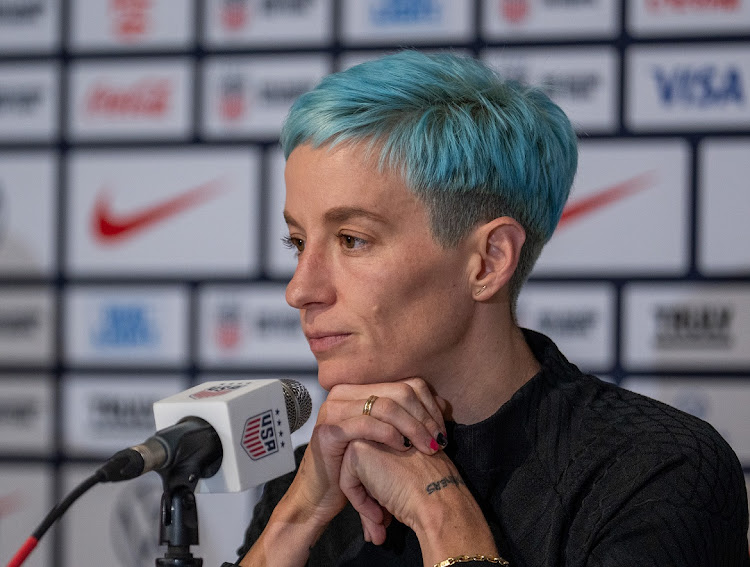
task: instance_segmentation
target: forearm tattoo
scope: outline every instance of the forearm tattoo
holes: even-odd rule
[[[438,481],[430,483],[426,486],[426,490],[427,494],[431,494],[435,492],[439,491],[451,485],[455,485],[457,487],[460,485],[465,485],[465,483],[459,476],[449,475]]]

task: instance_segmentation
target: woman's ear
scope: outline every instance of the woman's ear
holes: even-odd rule
[[[506,216],[497,218],[478,227],[475,233],[475,265],[472,272],[470,286],[477,301],[491,298],[507,285],[516,269],[520,256],[521,250],[526,238],[526,234],[522,225],[514,219]]]

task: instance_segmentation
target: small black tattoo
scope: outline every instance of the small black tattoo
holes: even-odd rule
[[[431,494],[437,491],[439,491],[450,485],[460,486],[458,485],[465,485],[465,483],[459,476],[449,475],[438,481],[430,483],[426,486],[426,490],[427,494]]]

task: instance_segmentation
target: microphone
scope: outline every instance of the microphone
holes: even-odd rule
[[[204,492],[240,492],[259,485],[294,470],[295,466],[291,435],[310,418],[313,402],[303,385],[293,380],[262,379],[207,382],[156,402],[153,406],[157,432],[144,442],[116,453],[99,470],[106,481],[114,482],[134,478],[152,470],[158,471],[174,466],[187,459],[199,459],[203,475],[197,489]]]

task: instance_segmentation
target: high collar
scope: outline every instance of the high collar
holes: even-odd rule
[[[525,339],[541,367],[538,373],[517,390],[510,400],[500,406],[495,413],[483,421],[470,425],[447,422],[449,444],[445,451],[459,468],[462,475],[478,492],[483,492],[484,487],[496,482],[498,477],[515,469],[526,459],[533,445],[531,441],[533,434],[530,429],[536,421],[541,399],[562,380],[569,380],[570,374],[578,374],[578,369],[567,361],[552,341],[544,335],[523,328]]]

